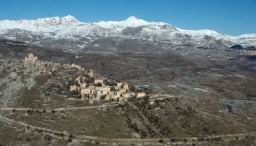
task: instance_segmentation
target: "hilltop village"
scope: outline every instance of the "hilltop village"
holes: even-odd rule
[[[110,100],[121,101],[128,101],[126,100],[133,97],[140,98],[145,97],[146,93],[141,90],[133,91],[132,91],[127,82],[119,82],[113,81],[96,73],[92,70],[86,70],[79,65],[75,64],[64,64],[54,63],[43,61],[38,60],[38,57],[33,55],[34,54],[29,54],[23,61],[25,66],[50,67],[50,65],[53,72],[57,67],[71,68],[75,68],[82,71],[82,73],[74,78],[73,80],[69,81],[67,89],[68,90],[67,92],[70,98],[74,98],[74,97],[78,98],[82,100],[87,100],[91,102],[91,103],[95,101],[105,100],[110,101]],[[47,69],[44,69],[43,72],[47,72]],[[53,73],[50,71],[48,71],[48,75],[49,74]]]

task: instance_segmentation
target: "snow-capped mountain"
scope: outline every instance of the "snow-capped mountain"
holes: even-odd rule
[[[79,50],[87,46],[93,41],[105,38],[110,38],[114,39],[115,43],[118,44],[117,40],[130,39],[137,39],[154,42],[168,42],[175,45],[190,44],[202,47],[217,46],[229,47],[235,44],[240,44],[246,46],[256,46],[256,34],[249,34],[238,36],[233,36],[222,34],[212,30],[187,30],[178,28],[166,23],[160,22],[148,22],[133,16],[121,21],[103,21],[92,23],[81,22],[73,16],[69,15],[64,17],[60,17],[42,18],[34,20],[0,20],[0,37],[32,43],[39,45],[43,45],[50,46],[46,43],[50,43],[61,44],[53,47],[63,47],[67,50]],[[62,46],[61,45],[63,41],[69,42],[72,47]],[[113,45],[111,49],[115,49],[115,45]]]

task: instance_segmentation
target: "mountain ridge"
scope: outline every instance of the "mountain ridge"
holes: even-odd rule
[[[41,18],[33,20],[21,19],[23,20],[0,20],[0,37],[19,41],[24,36],[26,37],[25,42],[39,42],[38,38],[48,40],[63,40],[63,39],[75,41],[79,40],[80,46],[76,47],[81,49],[80,45],[88,43],[80,40],[88,39],[91,40],[96,40],[100,38],[113,37],[123,38],[130,39],[139,39],[151,41],[166,41],[171,42],[175,44],[182,44],[191,43],[194,45],[201,47],[208,47],[221,41],[224,47],[231,47],[232,45],[239,44],[245,46],[256,46],[256,34],[246,34],[238,36],[233,36],[220,33],[213,30],[206,29],[196,30],[188,30],[179,28],[167,23],[161,22],[149,22],[138,18],[134,16],[129,16],[126,20],[118,21],[106,21],[92,22],[88,23],[79,21],[78,19],[70,15],[62,17],[51,17]]]
[[[57,16],[51,17],[46,17],[34,19],[22,19],[10,20],[8,19],[0,20],[0,23],[5,23],[12,22],[10,23],[16,22],[19,24],[29,24],[29,23],[33,25],[46,25],[44,26],[50,25],[48,26],[55,25],[78,25],[80,24],[97,25],[106,28],[114,27],[115,26],[132,27],[136,27],[148,25],[168,25],[174,27],[171,24],[163,22],[153,22],[155,21],[150,22],[136,17],[134,16],[129,16],[127,19],[118,21],[108,21],[88,22],[83,22],[71,15],[67,15],[62,17]],[[215,34],[222,34],[228,36],[244,38],[248,37],[253,38],[251,37],[256,37],[256,33],[243,34],[235,36],[222,33],[216,31],[211,29],[183,29],[176,27],[179,31],[184,32],[191,34],[195,33],[200,34],[205,34],[210,35]],[[0,27],[0,29],[4,29],[4,27]],[[12,26],[6,26],[8,27],[6,28],[10,27]]]

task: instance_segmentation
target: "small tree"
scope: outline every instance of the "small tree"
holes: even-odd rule
[[[165,142],[161,139],[160,138],[158,142],[160,143],[162,143]]]
[[[98,87],[102,87],[102,83],[96,83],[95,86]]]

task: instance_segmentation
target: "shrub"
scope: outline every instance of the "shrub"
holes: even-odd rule
[[[57,111],[53,110],[50,112],[54,114],[54,113]]]
[[[96,83],[95,86],[98,87],[102,87],[102,83]]]
[[[68,142],[72,142],[72,138],[68,138]]]
[[[158,142],[160,143],[162,143],[165,142],[161,139],[160,138]]]

